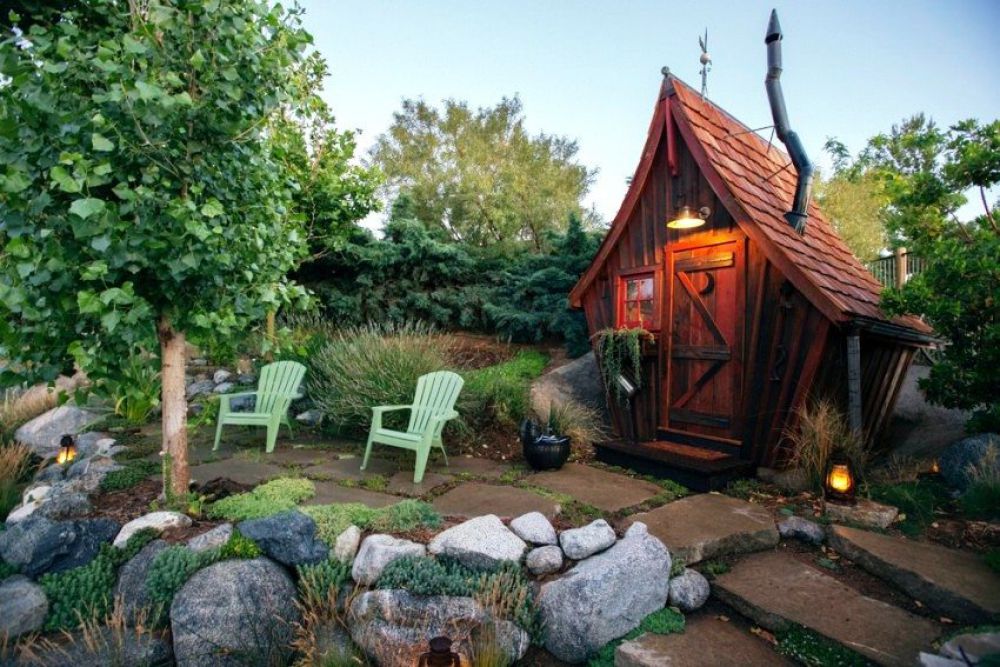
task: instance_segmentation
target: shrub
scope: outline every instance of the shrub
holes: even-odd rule
[[[201,552],[196,552],[184,546],[171,546],[158,553],[152,563],[147,574],[146,583],[148,593],[153,606],[152,614],[154,623],[163,623],[175,595],[195,572],[219,560],[221,552],[220,548]]]
[[[309,506],[300,509],[313,519],[317,526],[317,533],[320,538],[330,544],[348,527],[353,524],[363,529],[381,532],[403,532],[422,527],[435,528],[441,525],[441,516],[430,504],[421,501],[408,499],[396,504],[381,508],[370,508],[359,503],[343,503]]]
[[[0,520],[5,519],[9,512],[19,504],[21,499],[21,483],[27,476],[30,467],[31,455],[28,447],[20,443],[13,442],[4,444],[0,441]]]
[[[541,422],[546,424],[552,432],[569,437],[576,457],[589,458],[593,452],[593,445],[605,440],[608,435],[602,418],[598,411],[572,399],[567,399],[562,401],[554,401],[550,404],[546,415],[539,415]]]
[[[785,431],[784,436],[792,448],[791,466],[802,469],[808,477],[814,489],[818,491],[822,489],[827,468],[830,458],[839,451],[850,460],[856,477],[863,478],[867,461],[867,454],[862,440],[849,427],[845,418],[831,401],[822,399],[800,409],[796,426]]]
[[[154,409],[159,406],[162,384],[160,377],[158,355],[135,351],[123,365],[119,376],[113,379],[105,379],[97,388],[111,399],[114,406],[114,414],[122,418],[130,425],[141,425],[146,423]]]
[[[234,529],[229,539],[220,549],[219,560],[234,559],[253,559],[262,555],[262,550],[253,540],[243,535],[237,530]]]
[[[215,502],[208,507],[207,515],[212,518],[221,518],[231,521],[239,521],[264,517],[292,509],[299,503],[315,495],[315,487],[312,481],[302,478],[280,478],[258,486],[250,492],[232,495]]]
[[[787,656],[808,667],[867,667],[873,664],[869,660],[837,643],[803,627],[794,626],[778,634],[778,640],[777,651],[783,655]]]
[[[623,397],[623,389],[615,379],[620,375],[626,375],[640,388],[643,379],[641,353],[643,341],[653,340],[652,334],[643,328],[619,329],[607,328],[595,333],[596,352],[609,401],[612,397],[620,401]]]
[[[529,414],[530,400],[529,391],[531,381],[540,376],[548,362],[548,356],[536,350],[522,350],[512,359],[493,366],[466,372],[464,376],[465,384],[459,399],[459,408],[464,423],[475,428],[496,424],[503,426],[513,426]]]
[[[986,449],[981,458],[977,463],[969,465],[966,470],[969,483],[959,502],[965,514],[971,517],[988,520],[1000,518],[1000,459],[1000,451],[995,443],[991,443]]]
[[[647,632],[658,634],[670,634],[683,632],[685,627],[685,619],[683,615],[670,608],[664,608],[645,617],[638,626],[622,637],[606,644],[589,660],[588,667],[613,667],[615,662],[614,655],[617,648],[622,642],[632,640]]]
[[[101,480],[100,487],[102,491],[109,492],[124,490],[136,486],[157,473],[161,470],[161,462],[145,460],[131,460],[123,468],[110,472]]]
[[[49,600],[49,609],[44,626],[45,631],[52,631],[73,628],[90,619],[96,618],[103,619],[111,609],[118,568],[137,554],[142,548],[156,537],[155,531],[147,529],[138,532],[130,538],[124,548],[119,549],[109,544],[102,544],[98,555],[89,563],[63,572],[44,574],[38,581]]]
[[[423,556],[408,556],[392,561],[386,566],[376,582],[376,587],[384,589],[404,589],[418,595],[472,596],[475,592],[479,577],[478,573],[455,562]]]
[[[309,608],[314,608],[334,599],[341,586],[349,581],[351,576],[351,565],[332,559],[315,564],[296,566],[299,577],[298,585],[301,596]]]
[[[372,405],[410,404],[418,377],[422,375],[447,368],[446,339],[428,326],[416,323],[397,325],[383,325],[372,323],[365,326],[348,328],[333,334],[311,360],[307,383],[308,394],[331,425],[344,432],[362,432],[370,423]]]

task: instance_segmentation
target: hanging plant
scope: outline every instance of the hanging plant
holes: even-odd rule
[[[641,365],[643,341],[653,341],[654,337],[650,332],[642,328],[606,328],[595,333],[593,337],[596,342],[596,352],[609,400],[612,396],[619,401],[624,397],[623,389],[615,379],[623,374],[635,383],[636,389],[641,388],[642,378]]]

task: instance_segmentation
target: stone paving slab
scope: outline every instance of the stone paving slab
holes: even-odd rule
[[[280,447],[270,454],[265,454],[265,460],[280,466],[305,468],[314,465],[320,465],[329,461],[337,460],[338,453],[328,450],[304,446],[302,447]]]
[[[664,542],[673,556],[683,559],[688,565],[721,556],[758,551],[772,548],[778,544],[780,537],[770,511],[762,506],[720,494],[699,494],[672,502],[651,511],[629,516],[628,525],[638,520],[647,524],[650,532]]]
[[[656,484],[589,466],[573,463],[564,465],[560,470],[537,473],[526,478],[526,483],[567,495],[607,512],[614,512],[640,503],[658,494],[662,489]]]
[[[832,526],[829,532],[829,544],[840,553],[876,576],[895,584],[909,595],[939,613],[958,621],[970,624],[985,622],[992,616],[1000,613],[1000,577],[987,566],[979,555],[955,550],[931,543],[920,542],[842,526]]]
[[[616,649],[614,667],[791,667],[795,664],[775,652],[770,645],[728,622],[723,621],[714,616],[698,615],[693,617],[689,616],[683,633],[664,635],[646,633],[634,640],[624,642]]]
[[[551,519],[557,512],[557,505],[551,500],[524,489],[506,486],[496,486],[475,482],[470,482],[461,485],[436,498],[432,504],[441,514],[472,517],[488,514],[513,518],[532,511],[539,511]]]
[[[879,664],[894,667],[909,667],[916,664],[920,651],[928,649],[941,630],[935,623],[884,602],[870,598],[785,553],[769,552],[749,556],[741,560],[727,573],[716,578],[713,584],[713,593],[758,624],[772,631],[779,631],[794,624],[807,627],[865,656]]]
[[[420,484],[413,484],[413,472],[401,470],[391,477],[386,490],[394,494],[412,497],[420,497],[428,493],[434,488],[452,480],[451,476],[426,471]]]
[[[301,504],[306,505],[323,505],[337,503],[360,503],[373,508],[378,508],[397,503],[402,498],[361,488],[352,488],[340,486],[332,482],[316,482],[316,495]]]
[[[443,459],[440,459],[433,464],[428,466],[427,470],[443,474],[462,475],[467,475],[489,479],[496,479],[512,468],[509,463],[468,456],[454,456],[449,458],[449,465],[445,465]]]
[[[342,458],[307,467],[301,471],[304,476],[316,479],[349,480],[359,481],[376,475],[391,476],[401,469],[397,462],[384,459],[372,458],[365,472],[360,470],[362,460],[361,456],[353,458]]]
[[[288,475],[288,470],[275,465],[234,458],[192,466],[190,470],[191,479],[199,483],[203,483],[216,478],[227,478],[241,484],[251,485],[255,486],[269,480]]]

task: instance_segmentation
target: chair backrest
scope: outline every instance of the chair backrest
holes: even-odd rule
[[[259,413],[271,413],[276,409],[280,410],[286,409],[291,400],[295,396],[304,377],[306,367],[298,362],[290,361],[280,361],[263,366],[261,370],[258,384],[255,411]]]
[[[464,382],[461,376],[453,372],[447,371],[438,371],[421,376],[418,380],[407,431],[411,433],[423,433],[427,428],[431,418],[447,413],[453,409]]]

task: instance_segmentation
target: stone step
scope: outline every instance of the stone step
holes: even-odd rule
[[[641,521],[647,524],[649,532],[663,541],[675,558],[681,558],[689,565],[700,561],[733,554],[746,553],[772,548],[778,544],[780,538],[770,511],[764,507],[724,495],[711,493],[695,495],[672,502],[648,512],[633,515],[628,522]]]
[[[634,640],[624,642],[617,648],[615,656],[615,667],[790,667],[793,663],[777,653],[764,641],[755,637],[729,622],[723,621],[714,616],[698,615],[689,618],[683,633],[666,635],[646,633]]]
[[[829,543],[837,551],[874,575],[892,583],[933,610],[954,620],[969,624],[981,623],[1000,613],[1000,577],[988,567],[978,555],[951,549],[930,543],[916,541],[843,526],[832,526],[829,531]]]
[[[729,572],[718,577],[712,586],[715,595],[758,624],[772,631],[780,631],[795,625],[804,626],[863,655],[878,664],[894,667],[910,667],[916,663],[920,651],[928,649],[941,630],[937,624],[889,604],[866,596],[786,553],[775,551],[751,555],[740,561]]]

